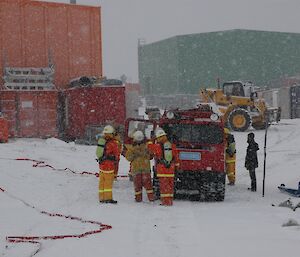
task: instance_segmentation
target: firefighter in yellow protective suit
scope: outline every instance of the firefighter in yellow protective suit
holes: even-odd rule
[[[99,199],[100,203],[110,203],[115,204],[118,202],[113,199],[112,190],[116,167],[116,163],[118,163],[120,156],[118,145],[114,138],[114,134],[115,130],[110,124],[104,127],[102,135],[98,140],[98,146],[97,144],[96,154],[98,159],[99,167]]]
[[[133,135],[133,145],[126,145],[127,149],[125,156],[127,160],[131,162],[131,171],[133,178],[135,193],[135,198],[136,202],[141,202],[143,198],[142,195],[143,187],[146,190],[149,201],[154,201],[154,197],[152,184],[151,179],[151,171],[150,160],[152,159],[152,155],[148,149],[145,138],[143,132],[138,130]]]
[[[235,172],[236,172],[235,166],[236,168],[236,152],[235,141],[234,137],[230,132],[228,128],[226,128],[224,129],[225,137],[226,150],[225,154],[226,170],[227,177],[229,182],[228,185],[235,185],[236,176]]]

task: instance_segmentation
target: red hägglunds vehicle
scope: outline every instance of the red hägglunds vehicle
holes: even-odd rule
[[[125,143],[131,143],[132,139],[130,137],[135,130],[142,130],[145,134],[147,139],[151,140],[154,130],[159,127],[163,129],[167,134],[170,141],[176,145],[176,154],[178,155],[179,163],[175,173],[175,198],[186,198],[191,200],[214,201],[223,201],[225,194],[225,180],[226,176],[225,167],[225,156],[224,125],[221,119],[217,114],[213,112],[210,105],[200,105],[194,109],[183,110],[177,109],[165,111],[163,115],[158,119],[154,120],[128,119],[126,122],[126,128]],[[154,169],[153,178],[154,187],[158,192],[158,182]]]

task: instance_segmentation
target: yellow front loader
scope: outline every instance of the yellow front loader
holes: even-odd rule
[[[233,81],[223,83],[222,89],[201,89],[200,94],[200,98],[202,102],[210,103],[214,105],[222,116],[225,123],[231,130],[238,131],[247,131],[251,125],[256,129],[264,129],[270,122],[279,121],[280,119],[280,109],[276,108],[269,108],[264,100],[257,97],[257,91],[255,86],[251,82]]]

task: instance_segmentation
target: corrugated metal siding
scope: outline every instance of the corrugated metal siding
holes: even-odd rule
[[[7,119],[9,124],[10,137],[39,137],[43,138],[52,137],[58,137],[58,132],[57,122],[58,116],[57,110],[58,98],[58,93],[56,90],[46,91],[47,90],[39,91],[4,90],[0,90],[0,102],[1,110]]]
[[[281,118],[284,119],[290,119],[291,117],[291,96],[290,87],[282,87],[284,88],[280,88],[279,93],[279,105],[281,108]]]
[[[65,91],[66,103],[65,109],[66,113],[66,135],[70,138],[84,138],[86,132],[87,126],[94,125],[104,125],[109,122],[113,122],[114,124],[123,125],[126,118],[126,111],[125,86],[96,86],[94,87],[86,87],[70,88]]]
[[[178,49],[176,40],[172,39],[163,40],[159,44],[155,43],[139,47],[138,55],[139,57],[139,80],[145,93],[149,94],[158,93],[156,94],[166,93],[164,94],[170,93],[170,89],[171,91],[178,90],[178,69],[179,71],[178,62],[179,59],[178,54]]]
[[[18,67],[39,67],[48,66],[49,57],[49,53],[51,53],[55,69],[55,84],[60,88],[65,88],[70,79],[84,75],[91,76],[102,76],[102,61],[100,15],[100,7],[96,7],[43,2],[22,0],[0,0],[0,50],[1,58],[7,66]],[[3,61],[0,61],[0,69],[3,70],[2,68]]]
[[[291,118],[300,118],[300,85],[295,85],[291,87]]]
[[[300,118],[300,86],[295,84],[296,85],[290,86],[286,86],[276,89],[269,90],[261,92],[260,93],[261,95],[265,100],[271,107],[280,107],[281,109],[281,118],[283,119]]]
[[[8,142],[9,132],[8,123],[6,119],[2,116],[0,116],[0,143],[7,142]]]
[[[196,34],[179,36],[140,47],[144,54],[139,56],[139,77],[144,88],[146,82],[142,79],[146,74],[150,74],[150,81],[165,81],[157,84],[161,87],[169,88],[167,90],[155,89],[153,93],[178,91],[178,84],[180,87],[180,93],[198,93],[200,87],[216,87],[218,77],[221,81],[234,80],[250,80],[254,82],[258,85],[265,85],[270,81],[285,76],[292,76],[300,73],[300,34],[275,32],[243,30],[233,30],[229,31]],[[166,64],[164,51],[169,48],[177,53],[172,63],[177,63],[178,68],[176,73],[172,70],[167,70],[163,68]],[[164,69],[164,72],[159,73],[152,71]],[[143,62],[147,62],[147,67],[140,65]],[[155,55],[155,61],[152,59]],[[171,72],[173,76],[171,81]],[[172,48],[177,47],[177,50]]]

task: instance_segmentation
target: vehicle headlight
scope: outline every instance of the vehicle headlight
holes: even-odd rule
[[[173,112],[167,112],[166,116],[167,116],[168,119],[173,119],[175,116]]]
[[[217,121],[219,118],[218,114],[214,113],[212,115],[211,113],[210,119],[213,121]]]

